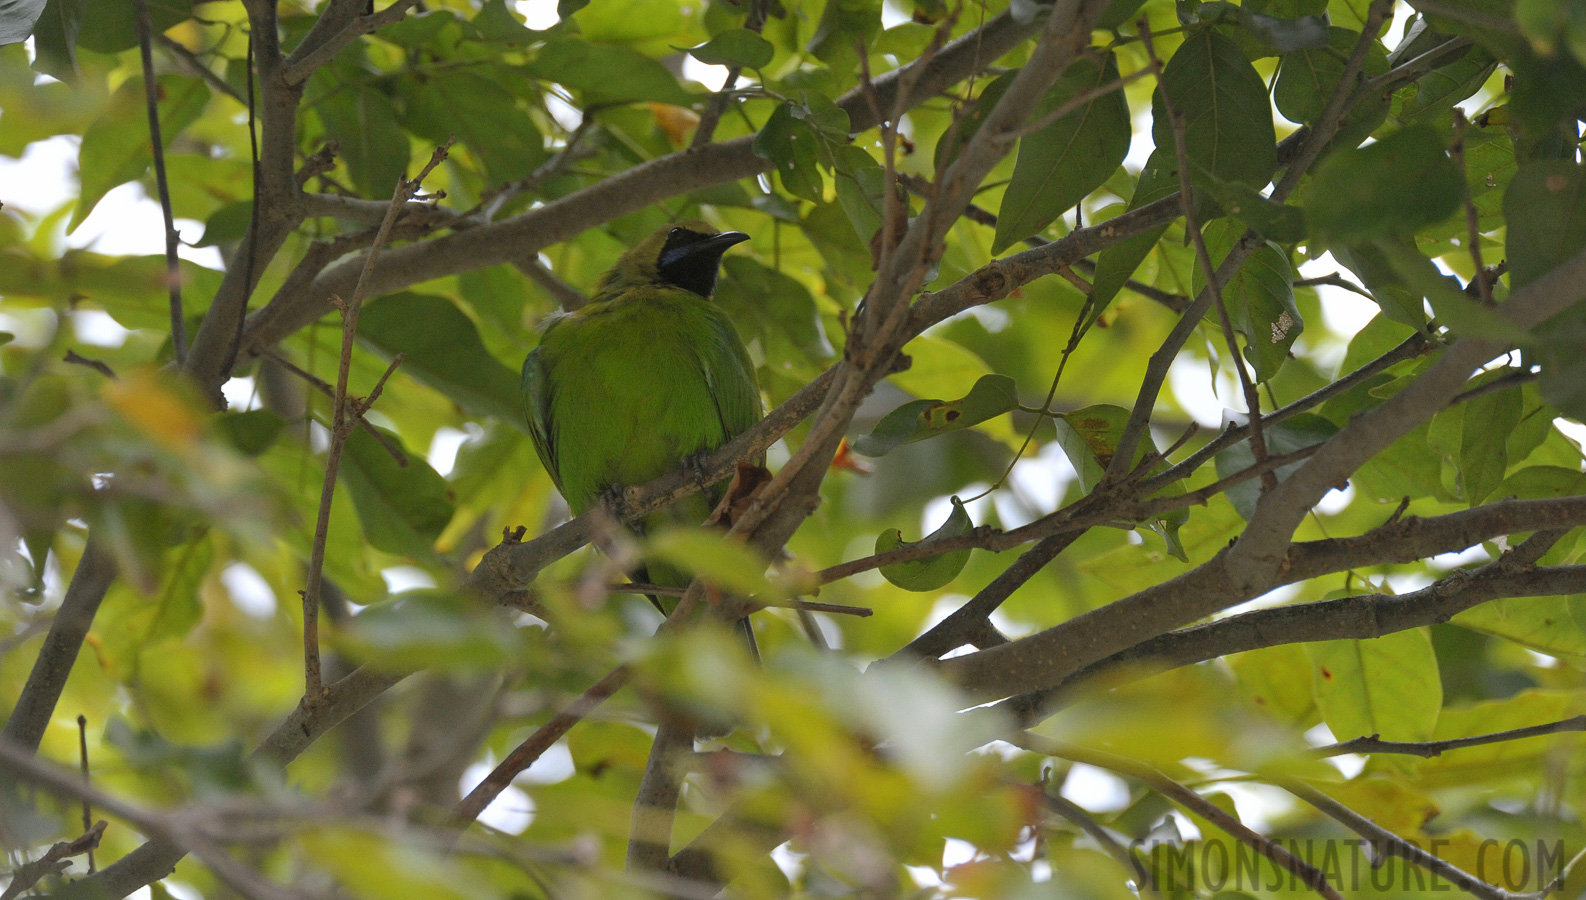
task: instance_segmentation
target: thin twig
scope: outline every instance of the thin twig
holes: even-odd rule
[[[335,387],[295,364],[275,347],[263,349],[261,355],[266,356],[286,369],[304,380],[327,397],[335,399]],[[400,467],[405,468],[409,465],[409,459],[401,447],[396,444],[383,432],[368,422],[364,417],[360,416],[357,420],[359,427],[376,440],[387,452]]]
[[[62,361],[69,364],[78,365],[92,369],[111,379],[116,379],[117,375],[109,365],[101,361],[82,356],[72,349],[68,349]]]
[[[1560,886],[1562,878],[1557,877],[1535,892],[1521,893],[1512,892],[1488,883],[1464,871],[1451,863],[1386,829],[1297,778],[1276,778],[1273,783],[1303,800],[1324,814],[1365,838],[1377,854],[1396,856],[1447,880],[1467,893],[1484,900],[1541,900]]]
[[[1586,731],[1586,715],[1578,715],[1570,718],[1543,724],[1460,738],[1415,742],[1407,742],[1383,740],[1375,734],[1316,748],[1311,752],[1317,757],[1331,757],[1348,754],[1384,753],[1410,755],[1432,759],[1447,751],[1506,742],[1542,735]]]
[[[181,277],[177,254],[178,236],[175,228],[164,158],[163,144],[158,115],[158,90],[154,75],[151,44],[151,26],[147,0],[134,0],[145,91],[145,98],[158,196],[162,211],[165,233],[166,277],[169,295],[170,323],[175,359],[178,366],[185,366],[188,348],[181,292]]]
[[[77,720],[79,736],[80,767],[85,786],[91,784],[89,757],[87,739],[87,720],[85,715],[79,714]],[[85,836],[93,830],[92,806],[89,797],[85,794],[81,800],[82,814],[82,824]],[[93,874],[96,870],[95,860],[92,845],[87,850],[88,873]]]
[[[1083,808],[1059,795],[1043,789],[1041,799],[1047,809],[1078,827],[1108,854],[1133,874],[1138,892],[1143,897],[1158,897],[1155,883],[1148,869],[1119,837],[1100,823]]]
[[[1456,139],[1451,150],[1453,160],[1460,173],[1462,203],[1466,220],[1468,249],[1474,268],[1473,282],[1476,288],[1480,302],[1485,306],[1491,306],[1493,302],[1491,284],[1483,275],[1484,270],[1478,212],[1470,194],[1464,146],[1468,123],[1463,110],[1456,106],[1453,110],[1454,125]]]
[[[1195,201],[1187,145],[1187,127],[1184,119],[1174,106],[1167,90],[1160,82],[1163,66],[1156,53],[1148,21],[1142,17],[1139,24],[1141,40],[1159,82],[1157,94],[1170,121],[1180,184],[1180,202],[1185,221],[1185,228],[1192,239],[1197,259],[1206,278],[1223,336],[1241,387],[1250,419],[1249,441],[1254,458],[1259,465],[1267,455],[1267,447],[1261,423],[1262,414],[1259,393],[1245,367],[1245,360],[1239,348],[1220,283],[1195,211]],[[1270,490],[1278,484],[1275,473],[1269,470],[1262,473],[1262,491]],[[1247,345],[1258,339],[1252,335],[1246,335]]]
[[[498,795],[509,786],[517,775],[526,770],[577,723],[628,682],[632,674],[630,666],[623,665],[614,669],[559,712],[521,743],[454,807],[451,819],[454,826],[460,829],[473,822]]]
[[[1176,803],[1205,819],[1234,838],[1247,844],[1279,866],[1298,877],[1305,885],[1329,900],[1343,900],[1321,870],[1297,857],[1278,843],[1251,829],[1225,810],[1150,765],[1126,757],[1056,741],[1026,732],[1019,732],[1006,738],[1010,743],[1034,753],[1084,763],[1138,779]]]
[[[247,123],[250,142],[251,180],[251,193],[249,203],[249,228],[241,249],[244,259],[244,275],[235,327],[221,371],[228,376],[234,367],[243,336],[249,303],[255,284],[255,271],[260,220],[259,200],[262,175],[256,126],[256,101],[255,97],[253,36],[250,30],[248,37],[245,60],[248,119]]]
[[[320,669],[318,615],[331,507],[342,453],[351,431],[373,400],[359,402],[348,396],[348,384],[358,321],[369,277],[402,206],[415,196],[424,179],[447,155],[449,143],[436,149],[427,164],[414,179],[399,178],[385,220],[381,225],[350,302],[332,301],[341,308],[343,323],[341,347],[330,440],[315,532],[303,598],[305,691],[303,703],[311,708],[321,702],[324,689]],[[399,356],[377,386],[376,394],[399,360]]]

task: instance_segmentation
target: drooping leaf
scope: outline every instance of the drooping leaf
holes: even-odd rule
[[[435,560],[434,542],[451,518],[453,510],[444,479],[421,458],[409,453],[407,467],[400,466],[380,443],[361,429],[355,429],[348,438],[340,469],[340,480],[351,496],[367,541],[376,548],[387,553],[428,561]],[[400,446],[400,438],[387,432],[388,439]]]
[[[1376,238],[1407,236],[1456,212],[1464,193],[1463,175],[1444,151],[1443,139],[1428,126],[1414,125],[1400,130],[1365,148],[1336,151],[1321,163],[1305,197],[1304,205],[1313,235],[1331,245],[1355,243]]]
[[[129,3],[96,3],[92,5],[93,15],[84,18],[76,40],[79,46],[100,53],[116,53],[138,46],[138,35],[136,21],[136,4]],[[193,0],[146,0],[153,35],[159,35],[193,15]]]
[[[339,158],[347,167],[354,185],[365,198],[384,200],[390,199],[399,178],[405,177],[409,156],[409,141],[398,120],[396,111],[389,97],[371,84],[348,85],[340,90],[330,89],[325,97],[315,105],[327,135],[339,143]],[[315,78],[319,79],[326,73],[323,69]]]
[[[32,33],[34,26],[44,9],[45,0],[0,0],[0,46],[23,41]]]
[[[1586,168],[1564,161],[1539,161],[1522,165],[1512,179],[1504,196],[1504,214],[1509,226],[1508,259],[1513,287],[1518,288],[1539,278],[1586,248]]]
[[[703,62],[712,65],[736,66],[752,69],[758,69],[768,64],[774,55],[775,47],[763,37],[748,29],[738,28],[724,31],[713,36],[707,43],[688,49],[688,53]]]
[[[1043,128],[1022,138],[1012,178],[999,211],[992,253],[998,253],[1024,237],[1035,234],[1102,184],[1113,174],[1129,150],[1130,136],[1129,111],[1121,91],[1111,91],[1080,106]],[[1109,53],[1100,64],[1087,58],[1075,62],[1050,89],[1030,117],[1031,122],[1040,121],[1081,94],[1118,80],[1117,59]]]
[[[409,128],[437,143],[444,143],[450,136],[482,162],[490,183],[499,183],[527,177],[546,157],[541,134],[510,92],[482,73],[466,70],[450,70],[424,80],[411,98],[404,120]]]
[[[1165,225],[1129,239],[1110,245],[1099,255],[1092,290],[1089,320],[1094,321],[1101,315],[1143,262],[1166,230]],[[1159,146],[1150,156],[1141,172],[1135,191],[1128,206],[1131,211],[1175,193],[1180,185],[1173,151]]]
[[[402,352],[405,358],[400,371],[444,394],[465,409],[475,414],[493,416],[522,430],[527,428],[521,410],[518,376],[491,355],[481,341],[475,325],[456,305],[442,297],[404,292],[380,298],[361,312],[358,340],[388,359]]]
[[[1442,706],[1442,691],[1436,656],[1424,630],[1412,629],[1369,640],[1339,640],[1304,644],[1313,667],[1316,699],[1324,720],[1339,741],[1374,735],[1393,741],[1419,741],[1431,738]]]
[[[140,176],[153,161],[143,82],[139,77],[124,83],[111,98],[104,114],[92,124],[84,135],[79,152],[79,166],[82,189],[68,229],[76,229],[110,189]],[[198,78],[169,74],[156,77],[162,144],[167,148],[203,111],[210,97],[210,87]]]
[[[1339,88],[1339,82],[1347,61],[1360,38],[1360,32],[1334,26],[1326,31],[1326,46],[1283,53],[1281,69],[1274,88],[1273,101],[1279,111],[1289,120],[1305,124],[1315,124]],[[1364,97],[1347,111],[1330,146],[1334,148],[1356,146],[1382,124],[1389,111],[1389,100],[1379,93]],[[1389,65],[1381,44],[1373,42],[1368,49],[1363,71],[1366,77],[1373,78],[1387,73]]]
[[[1265,83],[1233,41],[1209,29],[1190,35],[1165,65],[1154,101],[1152,135],[1156,148],[1173,149],[1175,139],[1163,97],[1170,98],[1175,112],[1183,119],[1185,147],[1189,159],[1222,180],[1241,182],[1258,189],[1267,183],[1276,167],[1275,133]]]
[[[881,456],[909,443],[970,427],[1017,408],[1018,404],[1016,386],[1012,378],[997,373],[981,377],[963,398],[951,401],[924,399],[912,401],[895,409],[880,420],[869,435],[861,437],[851,445],[856,452],[873,457]]]
[[[879,567],[881,574],[893,585],[910,591],[923,592],[940,589],[957,577],[967,563],[973,550],[967,548]],[[944,524],[918,543],[923,544],[968,533],[974,526],[963,504],[956,495],[951,500],[952,510]],[[916,545],[902,540],[900,529],[892,528],[877,535],[874,551],[878,554]]]
[[[1281,455],[1322,444],[1338,432],[1338,427],[1320,416],[1302,414],[1263,429],[1263,438],[1269,456]],[[1250,468],[1257,461],[1248,441],[1242,441],[1217,454],[1214,462],[1218,478],[1226,478]],[[1229,488],[1226,495],[1241,517],[1249,521],[1262,494],[1262,479],[1256,477]],[[1275,472],[1279,482],[1292,474],[1305,462],[1301,460],[1278,468]]]
[[[1234,329],[1245,337],[1245,354],[1255,368],[1257,380],[1265,382],[1275,376],[1295,340],[1304,331],[1304,323],[1293,296],[1293,271],[1286,255],[1274,244],[1269,242],[1255,251],[1222,287],[1221,295]],[[1208,252],[1214,266],[1221,265],[1244,230],[1239,225],[1223,219],[1207,224],[1205,234]],[[1197,265],[1194,289],[1197,293],[1204,288],[1207,278]],[[1215,321],[1216,312],[1207,315]]]

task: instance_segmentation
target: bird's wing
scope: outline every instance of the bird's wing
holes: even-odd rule
[[[762,406],[752,361],[731,322],[721,310],[711,307],[710,333],[700,348],[701,364],[724,434],[724,440],[731,440],[751,427],[762,418]]]
[[[525,416],[536,452],[545,469],[560,491],[562,484],[552,437],[551,419],[552,397],[552,384],[547,371],[542,353],[543,345],[530,352],[524,363],[521,380],[521,397]]]

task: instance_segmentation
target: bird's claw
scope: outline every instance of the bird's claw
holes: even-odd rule
[[[706,464],[710,451],[702,450],[685,458],[683,464],[684,471],[691,477],[702,492],[708,488],[707,476],[710,474]]]
[[[626,490],[623,486],[616,484],[608,484],[600,490],[598,497],[599,503],[610,512],[613,516],[619,520],[623,518],[622,514],[626,504]]]

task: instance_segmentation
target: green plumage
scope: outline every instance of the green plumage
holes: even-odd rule
[[[624,256],[602,278],[589,305],[554,320],[524,363],[522,387],[526,413],[538,455],[575,515],[594,507],[609,488],[638,485],[679,469],[692,457],[719,447],[757,422],[763,413],[753,365],[731,322],[710,299],[723,251],[747,237],[735,232],[718,234],[701,222],[691,221],[660,229]],[[714,490],[687,499],[646,519],[648,528],[666,521],[700,524],[719,499],[725,486],[718,484]],[[653,582],[684,587],[687,575],[652,567],[648,575]]]

